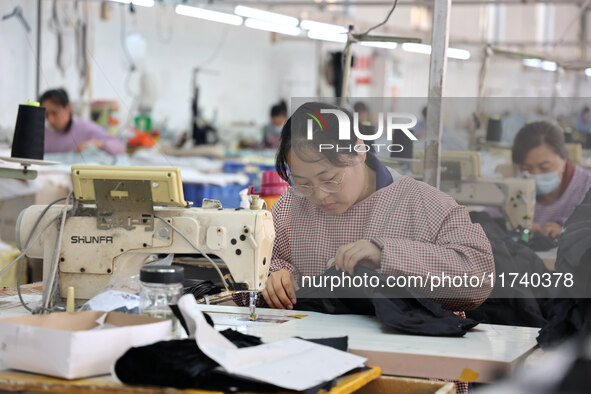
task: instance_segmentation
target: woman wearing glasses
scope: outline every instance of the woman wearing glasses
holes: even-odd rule
[[[321,103],[307,103],[298,108],[283,128],[276,163],[278,174],[292,185],[272,207],[276,235],[267,285],[263,293],[264,302],[274,308],[289,309],[298,308],[294,289],[298,287],[302,276],[321,275],[332,262],[340,270],[353,274],[356,265],[366,266],[386,275],[420,275],[424,277],[438,274],[485,277],[485,283],[480,288],[462,287],[429,293],[428,297],[440,300],[444,307],[457,311],[475,308],[487,298],[491,290],[488,274],[494,274],[494,263],[490,245],[480,225],[472,223],[466,209],[455,202],[451,197],[428,185],[397,173],[381,164],[373,153],[368,152],[353,132],[353,117],[348,113],[352,137],[348,140],[339,139],[339,123],[336,115],[321,113],[323,109],[339,109],[333,106]]]

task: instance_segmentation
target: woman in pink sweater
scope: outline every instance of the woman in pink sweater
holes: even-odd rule
[[[534,222],[532,231],[541,233],[549,238],[556,238],[560,235],[563,225],[576,206],[582,202],[587,192],[591,187],[591,172],[580,167],[574,165],[568,160],[565,148],[563,130],[557,125],[543,121],[528,124],[521,129],[516,136],[513,143],[512,156],[513,163],[517,165],[523,176],[533,178],[536,183],[536,204],[533,218]]]
[[[114,156],[126,153],[126,147],[124,143],[116,137],[109,134],[97,124],[88,120],[77,118],[73,118],[71,105],[66,91],[62,89],[54,89],[46,92],[40,97],[39,102],[46,110],[46,117],[51,129],[46,128],[44,144],[46,153],[60,153],[75,152],[80,153],[89,146],[93,146],[106,152]]]
[[[336,268],[352,274],[356,265],[369,267],[384,275],[399,276],[415,275],[425,278],[442,275],[476,277],[482,278],[482,287],[454,286],[424,291],[425,296],[437,300],[446,308],[457,311],[475,308],[487,298],[491,291],[490,276],[494,274],[494,263],[490,244],[480,225],[472,223],[465,207],[459,205],[449,196],[435,188],[386,168],[354,134],[353,117],[347,112],[351,137],[345,140],[340,134],[338,116],[321,110],[339,108],[321,103],[307,103],[298,108],[283,128],[276,163],[277,171],[291,186],[273,206],[272,211],[276,233],[268,281],[263,294],[264,302],[273,308],[298,309],[294,289],[300,285],[302,276],[321,275],[333,258]]]

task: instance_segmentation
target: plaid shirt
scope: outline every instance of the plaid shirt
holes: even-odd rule
[[[331,217],[312,205],[306,198],[295,195],[288,189],[273,206],[272,211],[276,233],[270,268],[271,272],[283,269],[290,271],[299,284],[302,275],[309,276],[321,275],[325,270],[327,261],[334,256],[339,247],[362,239],[370,240],[382,250],[380,273],[393,276],[416,275],[424,277],[445,274],[450,275],[486,277],[482,288],[460,287],[424,293],[426,297],[435,299],[448,309],[458,311],[473,309],[482,303],[492,291],[488,275],[494,272],[494,261],[490,244],[480,225],[472,223],[465,207],[458,204],[449,196],[435,188],[406,176],[400,176],[394,172],[395,177],[392,183],[378,190],[364,200],[354,205],[341,215]],[[247,295],[236,295],[235,300],[238,304],[247,305]]]

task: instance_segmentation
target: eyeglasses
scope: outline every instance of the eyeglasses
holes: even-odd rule
[[[313,193],[315,188],[318,187],[322,191],[326,193],[336,193],[341,191],[344,178],[346,172],[346,168],[342,176],[340,181],[330,180],[321,182],[318,186],[303,185],[299,185],[295,184],[290,174],[290,178],[292,185],[291,187],[295,194],[305,197],[310,197]]]

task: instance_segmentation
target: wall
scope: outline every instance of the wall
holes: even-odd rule
[[[193,68],[202,66],[203,70],[199,74],[200,100],[206,116],[213,117],[217,112],[217,119],[224,124],[238,121],[264,123],[267,119],[270,106],[281,97],[314,94],[316,83],[315,47],[308,41],[281,41],[275,44],[271,42],[271,34],[243,27],[237,27],[176,15],[171,6],[150,8],[137,7],[136,16],[130,16],[125,6],[114,5],[110,20],[99,20],[100,3],[91,2],[81,5],[88,8],[90,30],[88,59],[91,72],[91,91],[93,99],[117,99],[120,104],[120,116],[124,121],[128,111],[133,105],[133,95],[126,90],[127,64],[121,43],[121,11],[125,11],[126,30],[138,32],[146,38],[148,50],[144,69],[152,80],[157,98],[153,111],[157,123],[166,119],[169,129],[187,129],[190,119]],[[12,128],[16,117],[17,105],[34,96],[35,1],[0,1],[0,14],[9,13],[15,5],[20,4],[33,30],[27,35],[16,20],[0,23],[0,53],[8,54],[0,64],[0,126]],[[61,74],[55,63],[57,39],[50,25],[51,2],[46,0],[43,4],[42,76],[41,91],[58,86],[66,86],[73,100],[79,99],[80,82],[77,73],[74,47],[75,41],[72,27],[65,28],[63,37],[65,74]],[[63,6],[60,10],[69,16],[64,22],[76,20],[71,2],[58,2]],[[132,75],[129,83],[131,92],[137,92],[139,87],[139,72]],[[217,54],[209,63],[202,64],[213,55]],[[27,44],[27,39],[33,43],[30,48]]]
[[[144,67],[155,92],[153,115],[157,125],[166,120],[168,128],[175,131],[187,130],[189,124],[193,68],[202,66],[198,81],[201,91],[200,101],[207,117],[216,117],[219,123],[226,125],[236,122],[265,123],[271,105],[279,98],[315,96],[319,85],[324,96],[332,93],[318,73],[319,62],[327,51],[343,49],[341,44],[321,43],[308,39],[282,37],[274,43],[269,33],[241,27],[230,26],[176,15],[171,6],[137,7],[137,15],[131,16],[124,5],[113,4],[110,20],[100,20],[100,2],[80,2],[78,10],[73,1],[59,0],[58,7],[62,17],[65,75],[61,74],[55,63],[57,43],[55,29],[50,20],[52,1],[43,1],[43,41],[41,89],[65,85],[74,100],[115,99],[120,103],[120,117],[124,121],[129,110],[134,107],[133,93],[139,90],[139,73],[133,73],[126,84],[128,65],[121,45],[122,13],[124,11],[126,31],[139,32],[147,40],[148,52]],[[34,57],[36,13],[36,0],[5,0],[0,2],[0,14],[7,14],[17,5],[21,5],[32,30],[28,35],[14,18],[0,23],[0,128],[13,129],[18,104],[34,97]],[[553,87],[554,73],[526,68],[518,61],[495,57],[491,62],[487,76],[485,95],[490,96],[551,96]],[[418,97],[427,95],[429,56],[407,53],[398,48],[392,51],[378,51],[392,63],[387,74],[373,79],[397,84],[397,94],[402,97]],[[465,47],[471,49],[473,58],[469,61],[450,60],[448,65],[446,96],[476,97],[482,49],[477,47]],[[70,25],[77,15],[87,15],[89,26],[89,45],[90,89],[82,99],[79,93],[80,83],[76,67],[75,36]],[[453,10],[451,17],[452,34],[463,39],[478,40],[481,33],[478,29],[481,12],[478,8],[470,10],[461,7]],[[527,24],[535,15],[533,7],[507,7],[507,24],[512,27],[506,39],[535,39],[536,31],[532,24],[530,33]],[[574,8],[556,6],[556,34],[562,34],[565,24],[572,20]],[[577,82],[573,73],[565,73],[559,94],[564,97],[573,96]],[[388,25],[391,29],[402,29],[411,14],[407,7],[397,11]],[[375,8],[359,8],[357,24],[378,22]],[[591,96],[591,84],[586,77],[579,82],[581,96]],[[569,40],[576,38],[576,28],[564,35]],[[310,12],[308,17],[321,20],[324,16]],[[412,27],[406,27],[405,34],[412,35]],[[356,53],[366,53],[367,49],[356,48]],[[371,92],[382,91],[378,85]],[[418,35],[426,33],[415,29]],[[213,60],[203,65],[213,55]]]

